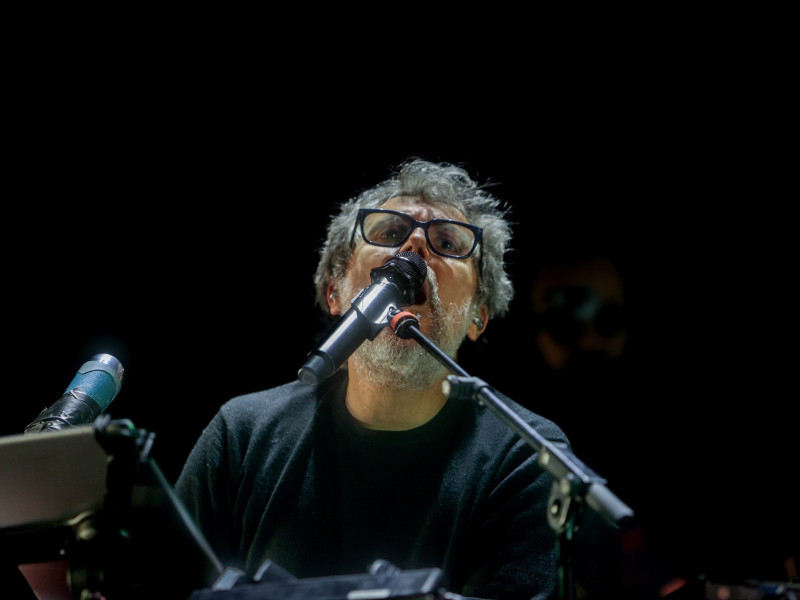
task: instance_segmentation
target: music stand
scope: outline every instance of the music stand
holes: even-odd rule
[[[166,597],[187,598],[193,590],[207,587],[222,571],[221,564],[175,494],[154,460],[148,456],[155,435],[136,428],[127,420],[112,421],[107,415],[101,415],[94,423],[59,431],[0,437],[0,563],[5,571],[17,566],[32,588],[57,588],[63,599],[80,598],[83,589],[117,599],[152,597],[155,592]],[[44,576],[58,576],[60,564],[67,582],[41,581]]]

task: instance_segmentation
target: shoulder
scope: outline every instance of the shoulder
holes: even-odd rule
[[[244,435],[260,433],[274,435],[283,433],[296,434],[298,429],[305,429],[320,413],[321,407],[331,402],[336,398],[343,395],[347,380],[346,374],[341,373],[333,376],[315,388],[297,380],[274,387],[234,397],[221,406],[216,418],[225,429]]]
[[[248,453],[263,459],[272,452],[279,452],[278,448],[298,439],[314,420],[317,403],[315,391],[308,386],[297,381],[231,398],[221,406],[211,421],[203,431],[192,453],[197,454],[199,463],[208,464],[212,461],[221,462],[221,458],[208,458],[229,455],[229,464],[243,464]]]
[[[234,397],[225,402],[220,409],[220,417],[224,420],[228,427],[251,426],[260,425],[280,419],[296,420],[304,415],[312,415],[318,402],[314,389],[297,380],[279,386]]]
[[[493,390],[495,398],[503,405],[496,409],[485,402],[478,410],[478,420],[482,429],[490,436],[510,437],[517,440],[519,436],[507,421],[517,418],[535,430],[535,433],[549,441],[568,443],[567,436],[560,426],[552,420],[523,406],[499,391]],[[501,435],[504,431],[506,435]]]
[[[223,411],[232,414],[243,412],[248,413],[255,411],[272,410],[281,410],[294,401],[314,401],[315,395],[313,388],[296,380],[282,385],[237,396],[230,399],[221,407]]]

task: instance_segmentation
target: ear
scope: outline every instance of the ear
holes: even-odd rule
[[[333,282],[329,282],[327,289],[327,301],[331,315],[335,316],[341,314],[341,299],[338,293],[335,291]]]
[[[488,324],[489,313],[487,305],[482,305],[479,307],[480,321],[480,328],[475,321],[471,322],[467,331],[467,337],[473,342],[477,341],[480,336],[486,328]]]

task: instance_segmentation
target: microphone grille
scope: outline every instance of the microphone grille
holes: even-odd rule
[[[425,280],[427,272],[427,263],[420,255],[412,251],[403,251],[396,255],[389,261],[407,276],[412,282],[415,290],[419,288]]]

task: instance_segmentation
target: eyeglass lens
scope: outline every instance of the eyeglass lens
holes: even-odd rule
[[[369,213],[363,219],[363,233],[366,240],[370,243],[387,246],[398,246],[406,240],[414,228],[421,225],[409,216],[390,213]],[[427,226],[427,238],[430,245],[435,251],[448,256],[462,256],[468,254],[472,249],[475,242],[475,235],[472,230],[456,223],[440,222],[429,222]]]

